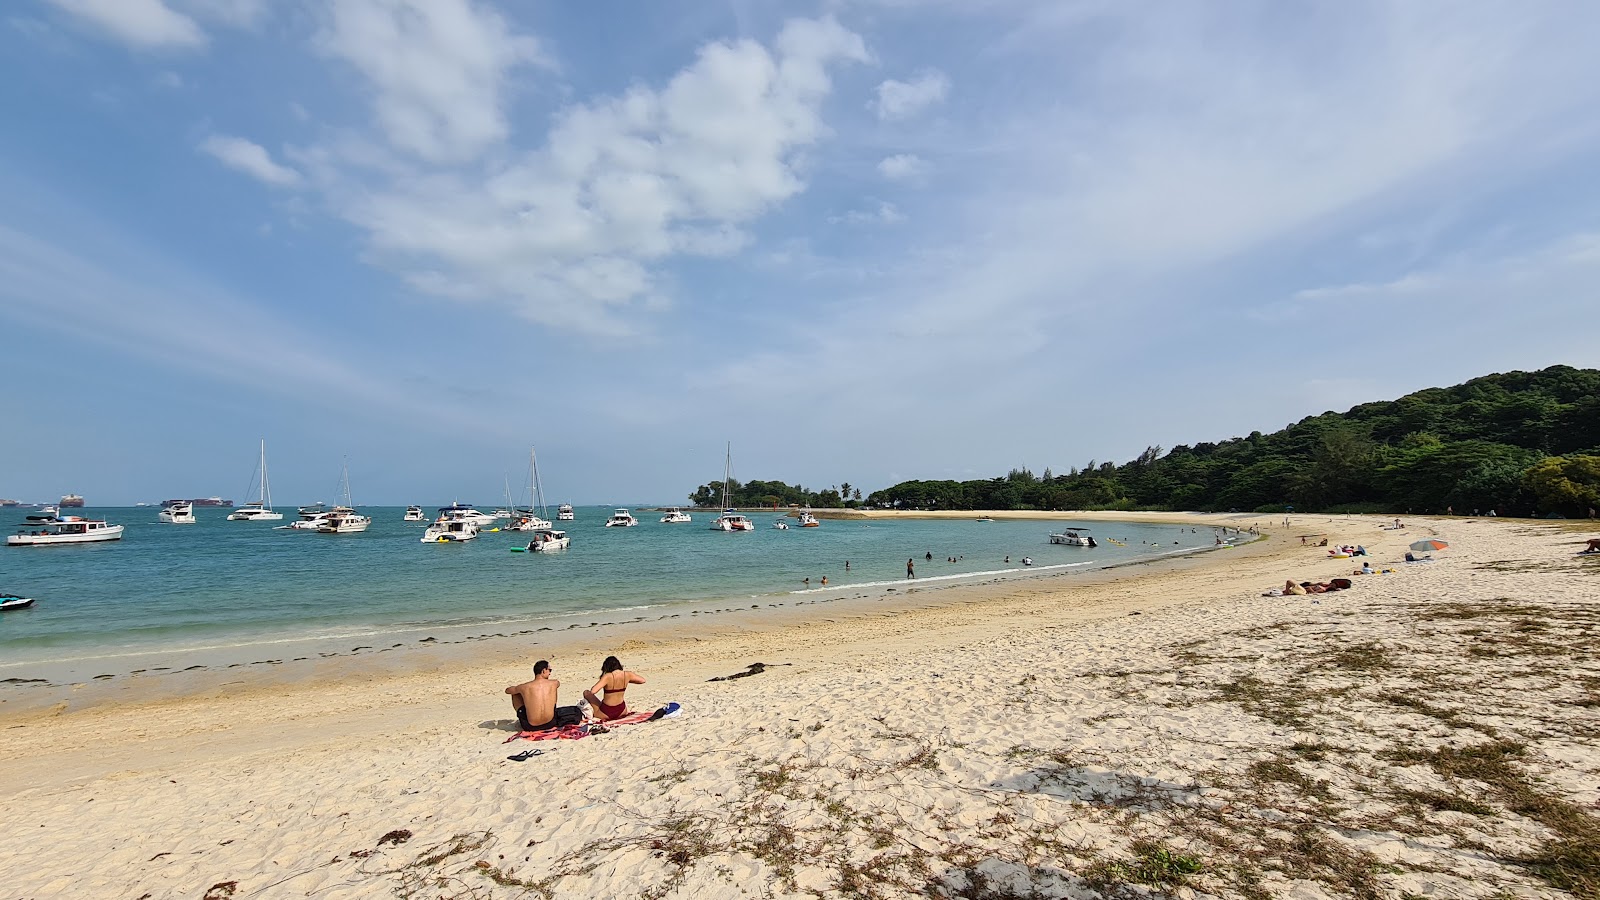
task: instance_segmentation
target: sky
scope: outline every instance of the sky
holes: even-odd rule
[[[679,0],[612,4],[470,0],[17,0],[0,11],[0,328],[8,382],[0,397],[0,496],[36,502],[74,491],[100,506],[213,494],[249,500],[262,439],[279,504],[334,499],[344,466],[357,504],[497,503],[524,491],[532,446],[549,502],[671,504],[721,475],[730,443],[735,477],[876,490],[907,479],[969,479],[1130,459],[1142,450],[1272,431],[1305,417],[1499,371],[1600,363],[1600,53],[1600,5],[1586,2],[1142,2],[1134,0],[825,0],[813,3]]]

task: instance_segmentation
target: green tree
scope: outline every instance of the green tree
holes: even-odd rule
[[[1600,506],[1600,455],[1571,455],[1562,457],[1547,457],[1529,468],[1527,475],[1528,482],[1540,510],[1548,512],[1557,512],[1574,517],[1587,515],[1587,510]]]

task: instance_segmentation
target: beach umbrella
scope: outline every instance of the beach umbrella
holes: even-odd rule
[[[1447,549],[1449,545],[1445,541],[1433,539],[1425,539],[1413,542],[1409,545],[1409,549],[1420,552],[1429,552]]]

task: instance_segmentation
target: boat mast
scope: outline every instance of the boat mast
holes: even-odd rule
[[[261,454],[260,459],[261,479],[259,500],[264,510],[271,511],[272,507],[267,467],[265,460],[264,438],[261,438]]]
[[[544,521],[547,516],[546,506],[542,493],[542,486],[540,482],[537,466],[535,448],[530,444],[530,464],[532,475],[534,499],[539,511],[539,518]]]

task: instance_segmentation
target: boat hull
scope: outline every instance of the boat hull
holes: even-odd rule
[[[103,542],[121,540],[125,526],[115,525],[86,534],[15,534],[8,536],[6,542],[7,546],[39,546]]]

